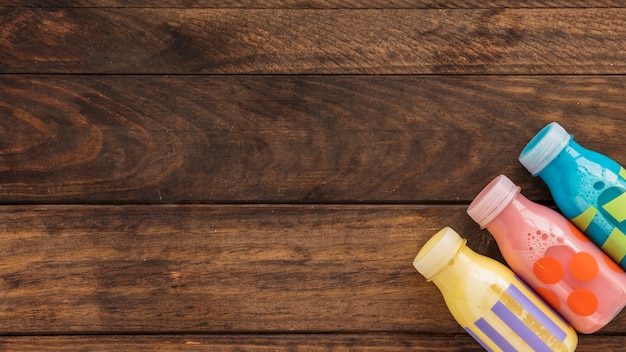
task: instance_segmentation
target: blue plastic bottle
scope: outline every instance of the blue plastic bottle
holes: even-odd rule
[[[564,215],[568,218],[597,245],[625,270],[626,266],[626,170],[615,161],[603,155],[585,148],[574,141],[572,136],[556,122],[552,122],[541,130],[528,144],[520,154],[519,160],[533,176],[539,176],[548,186],[556,204]]]

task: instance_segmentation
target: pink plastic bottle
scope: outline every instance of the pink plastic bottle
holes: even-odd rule
[[[545,206],[530,201],[520,193],[520,188],[504,175],[500,175],[487,185],[479,194],[470,205],[467,212],[482,228],[486,228],[494,237],[504,258],[512,269],[548,303],[564,317],[574,328],[583,333],[593,333],[608,324],[622,309],[626,303],[626,273],[564,217],[557,212]]]

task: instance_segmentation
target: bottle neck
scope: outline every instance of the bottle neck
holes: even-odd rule
[[[460,280],[464,280],[476,272],[472,269],[476,267],[475,257],[479,255],[474,252],[464,244],[460,249],[455,257],[436,274],[430,280],[438,287],[441,292],[454,292],[458,286]]]
[[[542,170],[537,175],[551,188],[565,181],[566,175],[571,174],[572,171],[577,169],[577,160],[581,155],[580,151],[584,148],[574,141],[572,139],[569,144],[561,151],[557,157],[553,160]]]
[[[515,228],[515,230],[522,230],[517,227],[525,222],[524,220],[530,211],[530,207],[533,203],[520,193],[518,193],[508,204],[486,227],[489,232],[493,235],[495,239],[499,242],[501,236],[508,236],[508,228]]]

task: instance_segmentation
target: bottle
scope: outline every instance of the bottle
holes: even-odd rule
[[[466,246],[466,241],[447,226],[430,238],[416,256],[413,265],[428,281],[432,281],[439,289],[452,315],[463,328],[488,351],[574,351],[578,341],[575,330],[561,318],[537,296],[505,265],[495,260],[478,254]]]
[[[625,270],[626,268],[626,170],[615,161],[603,155],[580,146],[566,130],[555,121],[544,127],[528,144],[519,155],[519,160],[533,176],[539,176],[547,185],[560,211]]]
[[[595,332],[610,322],[626,306],[626,273],[596,246],[569,221],[558,212],[545,206],[530,201],[520,193],[520,188],[504,175],[500,175],[488,184],[471,203],[467,210],[471,218],[493,235],[504,258],[514,272],[579,332],[586,333]]]

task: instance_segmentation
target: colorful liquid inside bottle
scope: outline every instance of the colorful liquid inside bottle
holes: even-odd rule
[[[520,155],[519,160],[534,176],[538,176],[547,184],[557,205],[563,214],[568,218],[596,244],[624,269],[626,268],[626,170],[613,160],[603,155],[580,146],[566,130],[554,121],[546,126],[529,142]]]
[[[450,228],[446,227],[433,236],[418,253],[413,263],[415,267],[428,281],[432,281],[439,289],[443,296],[449,310],[458,323],[477,341],[488,351],[574,351],[578,340],[575,330],[551,309],[508,268],[496,260],[477,254],[465,245],[466,241]]]
[[[532,288],[578,331],[585,333],[595,332],[610,322],[626,305],[626,273],[561,214],[545,206],[530,201],[520,193],[520,188],[504,175],[500,175],[487,185],[479,194],[470,205],[467,212],[482,228],[486,228],[494,237],[504,258],[512,269]]]

